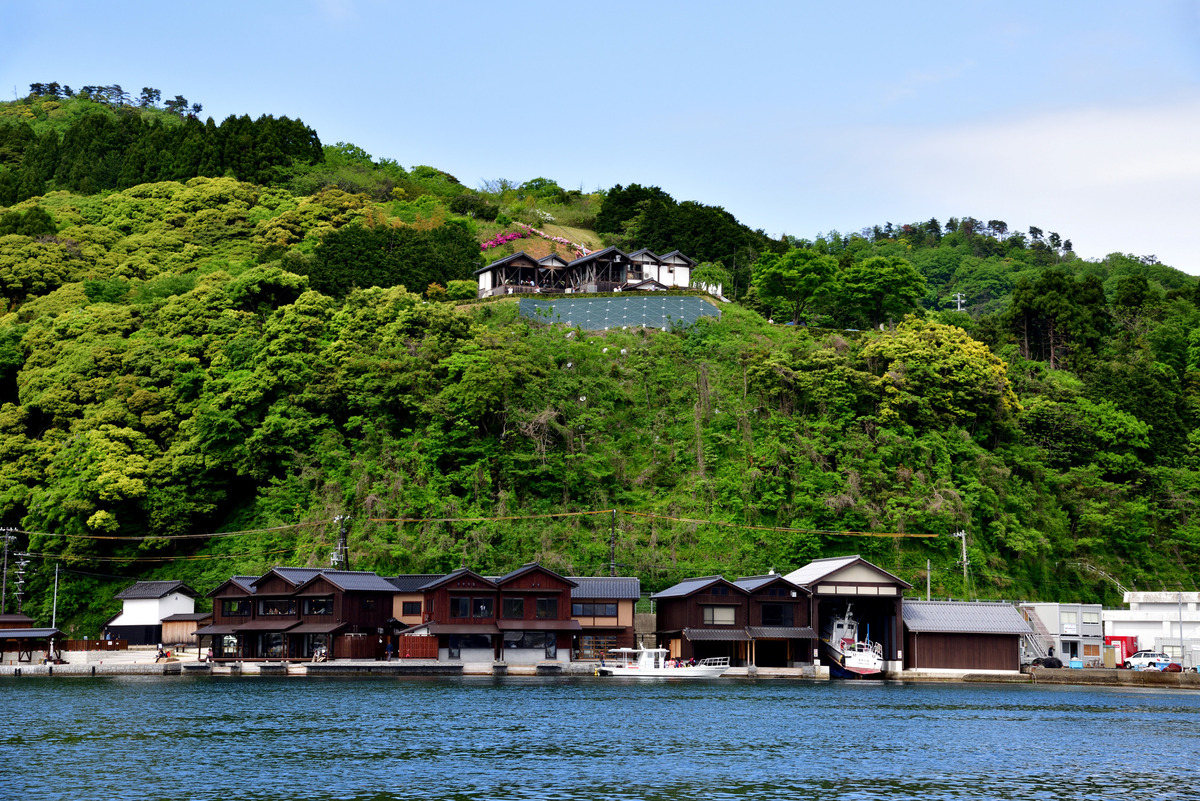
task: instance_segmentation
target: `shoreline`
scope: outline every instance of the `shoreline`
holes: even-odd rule
[[[153,649],[133,649],[121,652],[64,652],[65,664],[37,664],[6,658],[0,666],[0,677],[60,676],[65,677],[120,676],[267,676],[318,677],[375,676],[379,677],[528,676],[594,676],[597,664],[586,662],[510,665],[506,663],[450,663],[427,659],[397,659],[390,662],[373,660],[340,660],[328,662],[235,662],[211,664],[199,660],[197,654],[174,652],[170,659],[156,663]],[[1020,671],[910,670],[885,674],[883,682],[1038,684],[1200,690],[1200,674],[1110,669],[1085,669],[1026,667]],[[831,681],[828,667],[810,665],[791,668],[732,668],[721,678]]]

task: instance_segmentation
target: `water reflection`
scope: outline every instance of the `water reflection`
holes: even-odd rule
[[[181,678],[42,679],[30,677],[0,682],[0,708],[9,712],[1,738],[0,783],[7,797],[71,798],[372,799],[732,799],[1024,799],[1032,797],[1187,797],[1198,753],[1200,696],[1158,691],[990,685],[853,684],[776,681],[628,684],[582,679],[351,680],[280,678]]]

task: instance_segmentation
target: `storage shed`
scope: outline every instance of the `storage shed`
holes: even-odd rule
[[[903,619],[906,640],[905,669],[989,670],[1020,671],[1021,638],[1032,633],[1029,625],[1013,605],[1000,602],[925,601],[905,599],[903,605]]]

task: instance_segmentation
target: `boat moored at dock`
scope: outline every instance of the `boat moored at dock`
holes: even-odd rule
[[[608,652],[616,657],[616,662],[612,664],[602,661],[600,666],[596,669],[596,675],[610,677],[641,678],[717,678],[726,672],[730,667],[729,657],[717,657],[704,659],[694,664],[671,658],[668,650],[664,648],[642,648],[622,648],[612,649]]]

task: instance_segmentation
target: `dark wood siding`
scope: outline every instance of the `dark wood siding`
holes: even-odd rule
[[[906,667],[910,669],[933,668],[968,670],[1020,670],[1019,644],[1019,635],[921,633],[907,632],[905,655]]]

